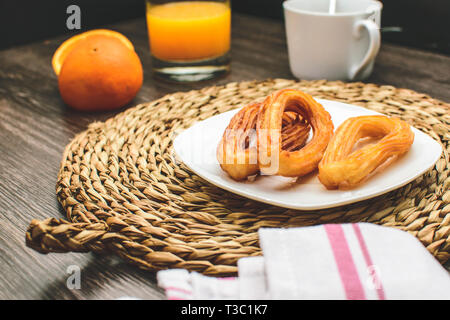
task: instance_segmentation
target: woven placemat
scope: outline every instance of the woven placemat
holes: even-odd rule
[[[185,268],[211,275],[229,275],[237,273],[236,262],[241,257],[260,255],[257,232],[260,227],[288,227],[320,224],[364,221],[405,230],[418,238],[442,264],[450,258],[450,197],[449,156],[450,124],[449,105],[414,91],[370,84],[317,81],[276,80],[233,83],[182,93],[174,93],[152,102],[138,105],[102,123],[92,123],[86,131],[77,135],[65,150],[58,177],[56,191],[58,199],[66,211],[69,221],[53,218],[42,221],[32,220],[26,235],[26,245],[42,253],[63,252],[112,251],[128,261],[145,269]],[[317,97],[350,103],[402,118],[443,144],[444,153],[433,169],[406,186],[379,197],[350,205],[318,211],[299,211],[272,206],[244,198],[215,187],[194,174],[175,159],[172,153],[172,139],[176,133],[198,121],[262,98],[280,88],[297,88]]]

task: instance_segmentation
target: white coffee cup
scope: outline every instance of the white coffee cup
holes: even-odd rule
[[[380,1],[370,0],[337,0],[335,13],[330,15],[329,10],[330,0],[288,0],[283,3],[284,10],[290,67],[295,77],[302,79],[355,80],[360,80],[368,77],[372,71],[375,58],[379,50],[380,44],[380,21],[382,5]]]

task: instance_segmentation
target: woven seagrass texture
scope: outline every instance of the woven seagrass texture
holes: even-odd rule
[[[56,191],[58,199],[66,211],[68,220],[52,218],[42,221],[32,220],[26,235],[27,245],[42,253],[63,252],[112,251],[128,261],[145,269],[185,268],[211,275],[230,275],[236,273],[236,261],[242,257],[260,255],[257,232],[260,227],[287,227],[363,221],[405,230],[417,237],[442,264],[450,258],[450,197],[449,156],[450,124],[449,105],[410,90],[370,84],[317,81],[296,81],[277,79],[273,80],[235,83],[182,93],[174,93],[155,101],[138,105],[102,123],[92,123],[86,131],[77,135],[65,150],[58,177]],[[244,198],[215,187],[194,174],[172,155],[172,140],[174,135],[198,121],[263,98],[275,90],[283,88],[300,89],[316,97],[340,101],[361,106],[403,119],[442,143],[444,151],[436,165],[423,176],[403,187],[376,198],[353,204],[319,211],[299,211],[272,206]]]

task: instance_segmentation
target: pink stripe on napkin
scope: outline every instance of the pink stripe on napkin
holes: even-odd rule
[[[330,243],[341,280],[343,284],[347,299],[354,300],[362,300],[366,299],[365,293],[361,282],[351,253],[341,225],[337,224],[326,224],[324,226]]]
[[[166,294],[167,298],[167,300],[186,300],[186,299],[181,297],[175,296],[171,296]]]
[[[357,238],[362,252],[366,263],[367,267],[371,269],[374,266],[368,249],[360,228],[358,224],[352,224],[352,226]],[[372,279],[374,283],[377,293],[379,299],[381,300],[385,300],[385,296],[383,287],[381,281],[376,271],[372,275]]]
[[[169,286],[164,289],[167,291],[177,291],[188,295],[192,294],[192,291],[178,287],[173,286]]]
[[[237,279],[237,277],[222,277],[217,279],[227,281],[233,281]]]

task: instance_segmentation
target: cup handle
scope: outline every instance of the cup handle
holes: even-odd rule
[[[364,28],[368,31],[369,35],[370,42],[368,50],[362,61],[359,64],[352,66],[349,72],[349,76],[350,80],[353,80],[357,74],[371,62],[375,57],[379,51],[381,39],[380,34],[379,27],[374,21],[370,20],[360,20],[355,24],[354,31],[354,35],[357,39],[361,37],[361,32]]]

